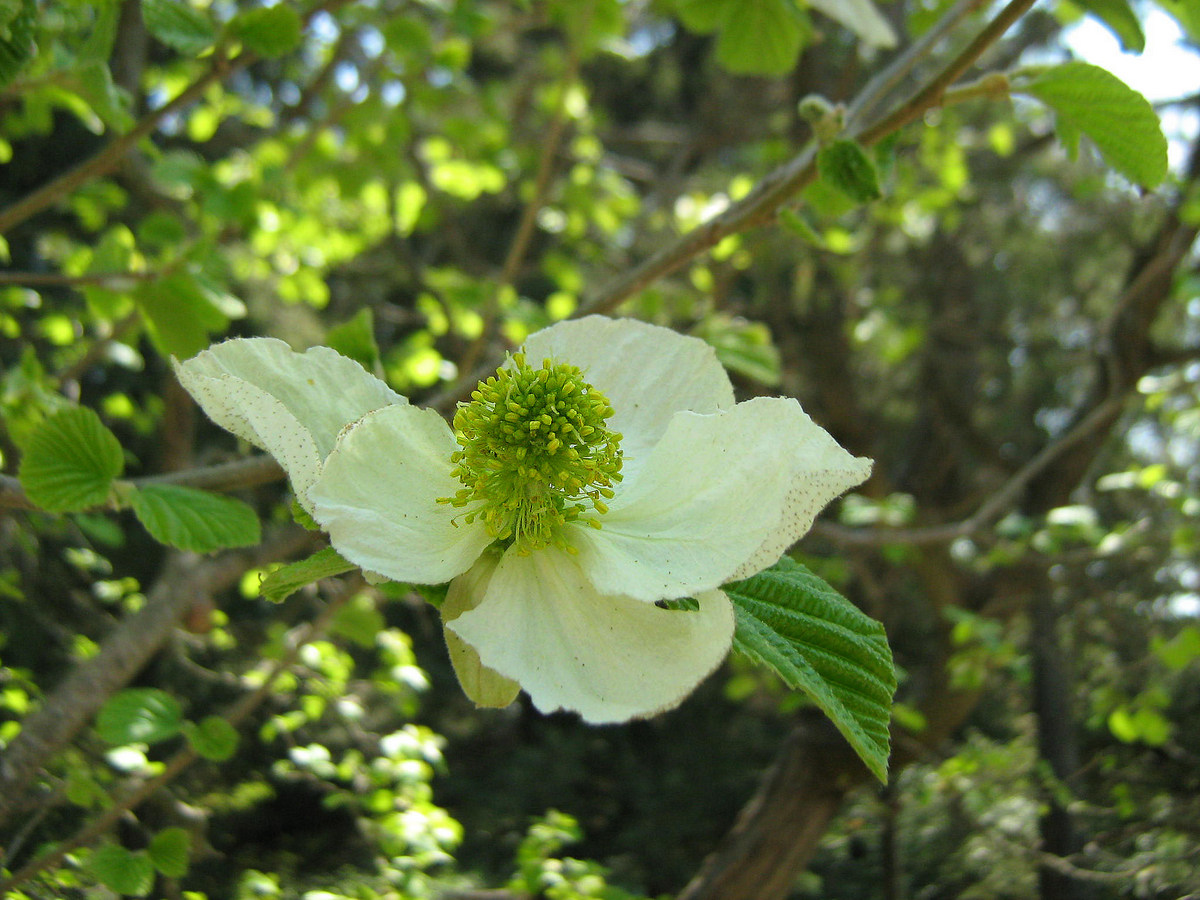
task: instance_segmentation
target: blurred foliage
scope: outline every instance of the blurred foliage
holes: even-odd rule
[[[573,313],[631,268],[738,201],[813,138],[813,95],[834,132],[821,154],[823,173],[769,226],[730,236],[628,298],[618,311],[694,333],[713,345],[742,395],[791,394],[846,447],[877,459],[878,479],[839,507],[843,527],[904,529],[963,521],[1041,450],[1067,433],[1128,332],[1113,328],[1129,275],[1173,216],[1200,223],[1200,192],[1183,135],[1171,134],[1176,167],[1164,187],[1141,191],[1104,165],[1152,183],[1159,163],[1105,132],[1070,84],[1024,83],[1051,105],[964,98],[868,149],[836,135],[843,105],[892,57],[882,48],[924,35],[949,2],[428,0],[262,5],[244,0],[0,1],[0,214],[132,133],[115,163],[6,230],[0,240],[0,470],[11,477],[28,465],[40,510],[9,509],[0,521],[0,747],[113,628],[145,606],[169,553],[154,538],[204,553],[172,499],[151,491],[134,505],[121,481],[233,460],[246,449],[198,415],[173,382],[169,363],[228,335],[275,335],[298,347],[329,342],[420,403],[451,387],[463,363]],[[190,751],[201,758],[102,835],[12,892],[12,897],[424,898],[498,885],[519,896],[624,899],[680,891],[728,827],[805,708],[777,679],[735,658],[681,708],[656,720],[600,730],[522,707],[476,712],[457,690],[433,609],[407,587],[328,580],[264,600],[258,582],[283,559],[256,560],[215,596],[198,596],[181,629],[40,776],[38,801],[0,833],[0,868],[10,875]],[[998,522],[935,547],[901,539],[842,545],[828,529],[804,545],[804,562],[883,622],[903,677],[894,726],[910,741],[936,725],[935,687],[943,678],[976,701],[966,722],[879,788],[855,791],[794,890],[794,897],[1022,898],[1037,892],[1039,818],[1052,802],[1068,809],[1085,841],[1069,861],[1093,898],[1175,898],[1200,891],[1200,466],[1200,280],[1192,255],[1174,272],[1150,331],[1157,354],[1075,484],[1047,507],[1017,497]],[[1172,15],[1193,47],[1200,34],[1194,3],[1063,2],[1039,5],[984,62],[994,72],[1064,59],[1062,25],[1095,15],[1131,49]],[[1036,740],[1031,592],[1057,610],[1056,637],[1074,676],[1069,689],[1079,767],[1064,780],[1049,769]],[[237,489],[272,538],[293,521],[284,487],[274,483]],[[534,229],[514,265],[508,259],[530,203]],[[55,481],[63,460],[82,459],[82,483]],[[1159,107],[1196,134],[1185,103]],[[216,546],[258,543],[246,524]],[[239,719],[229,712],[259,691],[261,703]],[[962,588],[947,605],[933,583]],[[558,121],[562,142],[542,158]],[[90,508],[115,496],[122,512]]]

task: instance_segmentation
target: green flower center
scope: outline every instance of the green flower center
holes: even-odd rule
[[[552,544],[573,552],[560,526],[577,520],[599,528],[599,521],[587,513],[605,514],[622,466],[621,435],[606,428],[606,421],[615,413],[604,395],[585,380],[579,368],[545,358],[539,368],[530,367],[522,353],[516,353],[508,364],[477,386],[469,403],[460,404],[453,421],[459,450],[452,454],[453,475],[465,486],[452,497],[438,500],[467,510],[464,522],[482,521],[497,540],[510,541],[522,555]]]

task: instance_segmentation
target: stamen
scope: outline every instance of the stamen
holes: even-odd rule
[[[516,353],[496,374],[479,383],[469,403],[460,404],[454,418],[456,440],[462,449],[451,454],[452,474],[465,486],[452,497],[437,500],[457,508],[472,507],[463,520],[483,522],[498,541],[511,541],[522,555],[552,544],[574,552],[560,526],[577,520],[597,528],[601,523],[588,513],[603,514],[609,509],[603,500],[614,497],[613,484],[621,480],[620,434],[609,431],[605,422],[615,413],[603,394],[585,380],[579,368],[545,358],[536,370],[527,363],[523,353]]]

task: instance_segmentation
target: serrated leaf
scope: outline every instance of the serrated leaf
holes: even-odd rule
[[[1157,115],[1148,101],[1110,72],[1088,63],[1070,62],[1040,71],[1027,82],[1013,89],[1039,100],[1055,112],[1061,133],[1064,126],[1087,135],[1095,144],[1106,162],[1133,183],[1152,188],[1165,180],[1168,169],[1167,144]]]
[[[817,157],[817,166],[820,178],[857,202],[864,203],[877,199],[882,196],[875,164],[859,144],[852,140],[843,139],[834,141],[821,149]]]
[[[160,689],[134,688],[120,691],[108,699],[97,714],[96,731],[105,742],[117,746],[133,743],[152,744],[172,737],[179,733],[183,722],[182,710],[178,702],[170,695]]]
[[[163,875],[170,878],[180,878],[187,874],[189,866],[189,858],[191,842],[189,833],[181,827],[171,827],[159,831],[151,840],[147,848],[147,855],[153,866]]]
[[[223,331],[229,326],[229,318],[214,303],[206,289],[191,275],[180,272],[139,286],[134,297],[146,321],[151,339],[163,356],[184,359],[192,357],[211,344],[211,334]]]
[[[375,338],[373,309],[365,306],[349,320],[330,329],[326,336],[325,344],[343,355],[360,363],[368,372],[375,373],[381,370],[381,361],[380,352]]]
[[[191,552],[204,553],[225,548],[251,546],[261,541],[261,526],[255,511],[240,500],[190,488],[171,485],[145,485],[129,496],[130,507],[148,532],[161,543]]]
[[[807,31],[806,24],[793,4],[783,0],[739,0],[734,11],[726,20],[720,30],[716,46],[716,59],[726,69],[736,74],[779,75],[789,71],[796,65]]]
[[[1145,38],[1139,18],[1126,0],[1073,0],[1081,7],[1098,18],[1116,37],[1125,51],[1137,53],[1143,52],[1145,47]]]
[[[280,602],[302,587],[320,580],[342,574],[358,567],[347,561],[331,547],[326,547],[306,559],[283,566],[273,571],[264,578],[260,590],[262,596],[273,602]]]
[[[10,83],[36,52],[36,46],[34,38],[37,15],[37,5],[35,0],[22,0],[19,11],[0,30],[0,88]]]
[[[210,47],[216,39],[216,29],[207,15],[184,0],[142,0],[142,10],[143,20],[148,31],[159,40],[182,53],[195,55]]]
[[[882,625],[869,617],[805,567],[785,556],[777,565],[749,579],[723,587],[734,605],[736,617],[734,648],[751,659],[772,669],[792,688],[806,693],[831,720],[875,776],[886,784],[892,699],[897,683],[890,650]]]
[[[42,422],[32,433],[19,468],[18,477],[29,499],[48,512],[74,512],[103,504],[108,500],[113,481],[124,469],[123,451],[117,438],[105,427],[96,413],[87,407],[73,407],[59,411]]]
[[[868,45],[886,48],[896,46],[896,36],[891,26],[870,0],[808,0],[808,5],[850,30]]]
[[[253,8],[238,14],[229,24],[229,32],[249,50],[265,58],[278,58],[297,48],[302,40],[302,23],[298,12],[288,4],[281,3],[274,6]]]
[[[239,736],[236,730],[230,723],[220,716],[208,716],[198,723],[186,722],[183,727],[184,735],[192,749],[200,756],[213,762],[222,762],[232,757],[239,743]]]
[[[154,866],[145,852],[132,852],[121,846],[109,844],[101,847],[94,851],[88,861],[87,868],[101,883],[114,892],[128,896],[146,896],[153,886],[155,875]]]

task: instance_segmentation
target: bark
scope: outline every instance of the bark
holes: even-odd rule
[[[40,770],[72,742],[112,694],[130,682],[171,636],[176,626],[198,601],[207,600],[210,594],[234,584],[248,568],[262,561],[295,552],[312,543],[312,535],[295,528],[282,539],[264,545],[254,554],[230,553],[204,561],[191,554],[171,553],[141,610],[123,620],[103,641],[97,654],[77,666],[46,698],[39,710],[22,722],[22,729],[0,757],[0,829],[6,826],[13,817],[38,804],[40,798],[30,793]]]

